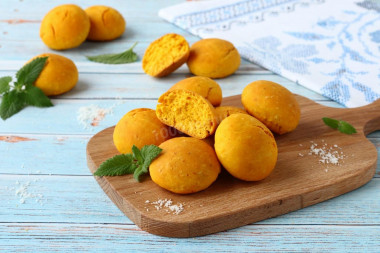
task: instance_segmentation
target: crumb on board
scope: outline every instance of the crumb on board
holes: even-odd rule
[[[343,152],[341,146],[340,148],[337,144],[331,145],[330,146],[324,141],[326,140],[321,140],[323,144],[319,144],[313,141],[310,141],[310,145],[309,149],[306,154],[311,155],[318,157],[318,161],[319,163],[329,165],[329,164],[334,165],[341,165],[341,163],[346,156]],[[298,156],[303,157],[305,154],[299,151]],[[327,168],[324,172],[328,172]],[[300,146],[302,145],[301,143]]]
[[[145,204],[148,204],[153,205],[156,210],[164,210],[168,213],[171,213],[177,215],[184,211],[184,203],[176,203],[175,205],[171,199],[165,199],[159,199],[156,201],[145,200]],[[147,209],[146,207],[146,211],[149,211],[148,207]]]

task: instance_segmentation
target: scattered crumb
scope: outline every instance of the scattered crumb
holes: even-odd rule
[[[319,144],[313,141],[310,141],[310,147],[308,151],[307,152],[308,155],[312,155],[318,157],[319,159],[319,163],[329,165],[329,164],[336,165],[341,165],[341,163],[346,156],[344,154],[342,150],[339,146],[335,144],[330,146],[326,143],[325,144],[325,140],[321,140],[323,144],[317,145]],[[304,156],[304,154],[302,153],[298,153],[299,156]],[[327,168],[325,171],[328,172]]]
[[[146,204],[150,204],[154,206],[156,210],[164,210],[168,213],[171,213],[177,215],[181,213],[184,209],[184,204],[182,203],[173,204],[173,201],[170,199],[159,199],[156,201],[152,202],[148,200],[145,201]],[[148,210],[150,209],[146,208],[147,211],[150,211]]]
[[[90,106],[86,106],[80,107],[77,113],[77,118],[78,122],[82,125],[84,129],[90,129],[91,127],[98,126],[100,122],[104,119],[107,114],[113,113],[113,108],[116,106],[113,106],[109,108],[100,108],[99,106],[95,105],[88,105]]]
[[[29,187],[31,183],[32,182],[28,181],[22,184],[19,183],[19,181],[16,181],[16,185],[19,187],[13,188],[10,189],[15,190],[15,197],[16,195],[19,199],[19,203],[22,204],[27,203],[25,202],[29,199],[35,199],[35,203],[36,202],[40,204],[43,205],[44,201],[44,197],[43,194],[39,194],[33,193],[29,191]],[[33,181],[36,182],[37,180]]]

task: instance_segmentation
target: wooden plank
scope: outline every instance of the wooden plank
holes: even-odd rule
[[[143,56],[142,52],[139,59],[137,62],[126,64],[104,64],[92,62],[86,59],[84,55],[72,54],[68,53],[64,55],[74,61],[80,74],[86,73],[105,74],[103,73],[114,74],[145,74],[142,69],[141,61]],[[273,75],[273,73],[257,65],[248,62],[243,59],[240,68],[234,74],[253,75],[263,75],[268,76]],[[22,56],[22,60],[17,60],[13,59],[9,60],[0,59],[1,75],[7,75],[12,74],[22,67],[29,58]],[[174,75],[180,74],[185,76],[191,74],[185,64],[178,69],[170,75],[164,78],[157,78],[153,80],[164,80]],[[220,80],[228,79],[229,78],[219,79]],[[48,51],[54,53],[58,52]],[[36,55],[30,56],[32,57]]]
[[[130,2],[132,1],[108,0],[106,2],[98,0],[91,1],[85,0],[76,0],[75,4],[85,9],[86,8],[93,5],[107,5],[119,10],[126,20],[128,26],[128,21],[132,20],[139,17],[148,20],[152,18],[159,19],[158,14],[158,10],[167,6],[173,5],[182,1],[183,0],[170,0],[160,1],[154,0],[136,1]],[[2,20],[11,19],[15,17],[19,17],[25,19],[37,20],[42,18],[49,10],[56,6],[64,4],[68,4],[68,2],[64,0],[47,1],[41,0],[32,0],[6,1],[0,1],[0,16]],[[149,27],[145,28],[149,30]]]
[[[189,34],[189,33],[184,30],[165,21],[153,15],[150,20],[145,18],[137,17],[130,17],[127,21],[127,25],[124,34],[115,41],[124,42],[136,41],[140,43],[144,42],[149,43],[160,37],[166,33],[176,33],[185,37],[189,43],[193,43],[200,38]],[[28,38],[27,42],[32,44],[37,43],[42,43],[39,34],[40,26],[43,16],[35,18],[37,19],[26,19],[20,15],[21,16],[13,16],[6,19],[4,17],[0,17],[0,41],[25,42],[25,37]],[[101,47],[112,42],[103,42],[101,43],[96,44]],[[91,44],[87,42],[84,44]]]
[[[93,134],[109,126],[115,125],[121,118],[124,114],[133,109],[143,107],[154,108],[156,104],[156,100],[76,100],[54,99],[52,100],[54,107],[48,108],[27,107],[17,114],[0,124],[0,134],[6,134],[29,133],[56,134]],[[87,107],[92,105],[111,110],[96,126],[89,126],[86,128],[77,120],[78,112],[81,108]],[[28,121],[28,125],[24,123]]]
[[[56,135],[0,135],[0,148],[2,157],[14,157],[17,153],[17,159],[2,159],[0,166],[0,174],[15,174],[26,175],[33,174],[37,175],[41,174],[48,175],[91,175],[85,163],[86,158],[85,149],[90,136]]]
[[[103,224],[107,223],[114,224],[133,224],[111,201],[104,193],[92,176],[30,175],[2,175],[0,177],[0,191],[2,198],[2,206],[0,214],[0,222],[42,222]],[[332,225],[336,224],[345,225],[380,225],[380,178],[374,178],[367,184],[356,190],[330,200],[293,212],[257,223],[257,224],[290,225]],[[156,212],[154,206],[147,204],[148,212]],[[17,191],[25,187],[24,194],[16,195]],[[185,207],[184,212],[191,212],[192,207]],[[165,210],[159,210],[157,214],[166,215]],[[86,165],[82,164],[76,167],[83,167]],[[172,199],[177,202],[177,197]],[[158,199],[150,199],[155,202]],[[24,203],[21,203],[24,196]]]
[[[57,251],[72,252],[97,251],[102,252],[112,250],[112,252],[183,252],[205,252],[378,252],[380,245],[379,235],[380,231],[380,225],[368,226],[312,226],[296,225],[284,226],[262,225],[253,225],[203,237],[182,239],[170,238],[155,236],[139,230],[136,226],[120,224],[116,225],[58,224],[38,224],[28,223],[22,224],[11,223],[7,224],[0,224],[0,248],[7,252],[33,251],[44,252],[53,252]]]
[[[118,100],[96,99],[65,99],[51,99],[55,107],[44,108],[28,107],[0,124],[0,134],[4,135],[23,134],[71,134],[75,135],[80,134],[94,134],[108,127],[115,125],[121,118],[124,114],[133,109],[138,108],[155,108],[157,103],[156,99],[125,99]],[[77,115],[80,108],[86,107],[93,105],[105,109],[111,109],[112,113],[107,114],[96,126],[91,126],[88,128],[84,128],[77,119]],[[334,102],[328,101],[320,101],[323,105],[338,107],[343,107]]]
[[[97,99],[124,98],[122,99],[151,98],[156,99],[173,85],[179,81],[191,76],[186,66],[182,68],[182,72],[163,78],[153,78],[143,73],[140,63],[139,65],[133,65],[134,73],[127,74],[123,73],[102,74],[96,73],[80,73],[78,84],[69,92],[54,98]],[[215,80],[221,86],[224,96],[238,95],[242,92],[245,86],[254,81],[259,80],[269,80],[280,84],[286,87],[292,92],[297,94],[302,93],[302,95],[314,100],[328,100],[328,99],[289,80],[276,75],[260,74],[257,73],[253,75],[233,75],[227,78]],[[14,75],[12,71],[0,72],[0,76]],[[103,92],[106,88],[107,92]],[[133,74],[137,72],[139,74]]]
[[[0,221],[5,222],[53,222],[94,223],[127,223],[131,224],[130,220],[126,217],[115,207],[98,186],[93,178],[86,176],[66,176],[32,175],[28,176],[20,175],[0,175],[0,190],[2,198],[2,210],[0,213]],[[78,164],[77,167],[81,167],[86,166]]]
[[[0,135],[0,149],[3,157],[11,157],[18,153],[18,159],[3,159],[0,165],[0,174],[15,174],[24,175],[33,174],[37,175],[41,174],[50,175],[92,175],[84,163],[86,159],[85,149],[88,141],[92,135],[39,135],[33,134],[11,135]],[[380,138],[368,138],[374,144],[377,149],[378,157],[380,157]],[[375,177],[380,178],[380,159],[378,159]],[[64,169],[62,169],[62,164],[65,164]]]
[[[84,163],[86,159],[85,149],[88,141],[92,135],[44,135],[39,134],[3,135],[0,134],[0,148],[3,157],[12,157],[18,153],[18,159],[3,159],[0,165],[0,174],[13,174],[26,175],[30,174],[61,175],[92,175]],[[368,138],[377,149],[378,158],[380,156],[380,138]],[[375,177],[380,178],[380,159],[378,159]],[[62,164],[65,164],[63,171]],[[380,135],[379,130],[376,135]]]

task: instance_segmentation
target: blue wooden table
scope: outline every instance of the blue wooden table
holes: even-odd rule
[[[79,48],[54,53],[61,54],[73,60],[79,69],[79,82],[73,90],[61,96],[51,98],[55,107],[41,109],[30,106],[6,121],[0,121],[0,194],[1,198],[0,217],[0,252],[27,251],[33,252],[54,251],[72,252],[89,251],[136,252],[226,252],[283,251],[318,252],[324,251],[359,252],[380,252],[380,168],[379,164],[375,176],[369,183],[354,191],[322,203],[285,215],[235,229],[197,238],[182,239],[159,237],[140,230],[108,199],[91,174],[86,165],[86,144],[95,133],[116,123],[129,110],[140,107],[155,108],[157,98],[176,82],[191,75],[185,65],[169,77],[155,79],[143,73],[141,65],[141,58],[149,43],[164,34],[173,32],[183,35],[190,44],[200,39],[160,19],[157,14],[159,9],[183,1],[174,0],[116,1],[81,0],[74,2],[84,8],[97,4],[109,5],[120,11],[127,21],[127,28],[122,38],[106,43],[85,42]],[[54,52],[46,47],[39,38],[39,28],[42,18],[50,9],[68,1],[18,0],[0,0],[0,76],[13,75],[28,59],[45,52]],[[244,61],[236,74],[218,81],[222,88],[224,96],[240,94],[245,86],[252,81],[262,79],[278,82],[293,92],[307,97],[324,105],[335,106],[339,105],[313,92],[253,64]],[[104,65],[87,61],[85,56],[124,51],[135,42],[139,42],[135,49],[140,61],[124,65]],[[80,109],[97,107],[106,110],[105,117],[94,124],[80,122],[77,117]],[[380,131],[367,136],[380,151]]]

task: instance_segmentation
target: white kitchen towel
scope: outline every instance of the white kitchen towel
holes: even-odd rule
[[[260,65],[272,71],[336,101],[348,107],[355,107],[369,104],[380,97],[380,0],[211,0],[207,1],[189,1],[159,10],[159,16],[192,33],[202,38],[220,38],[232,42],[237,48],[243,58]]]

